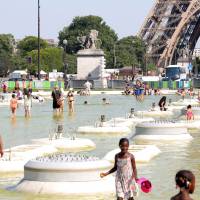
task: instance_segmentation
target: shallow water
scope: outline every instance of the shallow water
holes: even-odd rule
[[[63,116],[59,117],[53,117],[51,101],[40,105],[33,105],[32,112],[32,117],[28,120],[24,118],[23,106],[21,106],[17,112],[17,117],[15,121],[10,119],[10,112],[8,108],[4,107],[0,107],[0,127],[6,148],[22,144],[30,143],[30,140],[35,138],[48,137],[49,132],[56,127],[56,123],[63,123],[67,134],[74,134],[77,127],[84,125],[93,125],[100,117],[100,115],[106,115],[106,118],[125,116],[132,106],[136,110],[144,110],[149,108],[153,101],[158,102],[159,97],[152,96],[145,98],[145,102],[137,102],[134,97],[129,97],[118,95],[95,95],[88,97],[83,97],[77,96],[75,100],[75,109],[76,111],[74,115],[68,115],[66,107]],[[147,164],[138,167],[138,171],[139,177],[145,176],[151,180],[153,184],[153,191],[149,194],[141,194],[139,199],[144,200],[161,200],[170,199],[170,197],[176,193],[174,178],[176,171],[182,169],[190,169],[195,173],[197,181],[196,191],[192,198],[197,199],[200,195],[200,187],[199,183],[200,179],[200,161],[199,157],[200,153],[200,135],[198,130],[194,130],[190,132],[195,139],[189,143],[174,143],[169,144],[165,143],[157,143],[158,147],[161,149],[162,153]],[[0,174],[0,199],[17,200],[51,200],[55,199],[60,200],[71,200],[75,199],[79,200],[83,200],[87,199],[92,200],[112,200],[116,197],[105,194],[98,196],[83,197],[71,196],[66,197],[61,196],[43,195],[34,195],[21,193],[11,192],[4,189],[17,183],[23,176],[23,174]],[[97,148],[91,152],[85,152],[88,154],[102,157],[109,151],[117,147],[120,136],[114,137],[107,136],[77,135],[80,137],[84,137],[92,139],[97,144]],[[105,97],[110,100],[111,104],[109,105],[102,105],[101,99]],[[173,100],[177,100],[179,98],[175,96],[170,96]],[[88,101],[89,105],[83,105],[84,100]],[[132,139],[131,143],[135,142]]]

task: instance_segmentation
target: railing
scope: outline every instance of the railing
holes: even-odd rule
[[[192,86],[195,88],[200,88],[200,79],[195,79],[192,81],[178,81],[180,82],[174,81],[158,81],[146,82],[144,83],[149,85],[149,88],[156,89],[172,89],[174,90],[182,88],[189,88]],[[46,90],[50,90],[56,86],[64,88],[64,81],[41,81],[35,80],[37,81],[32,81],[32,89],[39,89]],[[108,80],[108,88],[111,89],[124,89],[127,83],[125,80]],[[70,80],[68,86],[69,87],[76,89],[83,89],[85,84],[86,80]],[[14,89],[16,85],[16,82],[14,81],[7,81],[7,85],[10,90]],[[22,81],[18,81],[18,84],[21,89],[23,87],[23,83]],[[92,89],[96,89],[94,87],[94,81],[90,80],[90,82],[92,85]],[[28,81],[26,81],[26,87],[28,88],[30,82]],[[133,83],[131,82],[129,83],[130,87],[133,87]]]

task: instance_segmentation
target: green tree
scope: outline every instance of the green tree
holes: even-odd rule
[[[5,52],[9,54],[12,54],[13,50],[13,47],[15,43],[14,36],[10,34],[0,34],[0,53]]]
[[[119,68],[126,66],[135,66],[139,67],[144,66],[145,47],[144,43],[143,42],[140,38],[132,36],[128,36],[121,39],[116,43],[116,67]]]
[[[2,77],[7,76],[8,72],[9,73],[11,66],[10,57],[6,52],[2,52],[1,54],[0,52],[0,76]]]
[[[77,37],[85,36],[85,35],[89,34],[90,30],[93,29],[97,30],[99,32],[99,36],[98,37],[101,41],[101,48],[104,50],[106,59],[106,63],[107,67],[112,67],[113,65],[113,54],[112,56],[114,45],[118,38],[116,33],[105,23],[101,17],[89,15],[90,16],[79,17],[75,17],[70,25],[66,27],[61,31],[59,33],[59,45],[60,45],[64,47],[63,42],[65,38],[68,42],[66,50],[68,54],[75,54],[79,50],[82,48],[80,43],[77,39]]]
[[[76,64],[77,66],[76,59],[76,55],[72,54],[67,54],[66,56],[67,70],[67,74],[73,74],[77,73]]]
[[[28,66],[28,62],[26,58],[19,56],[21,55],[15,54],[10,57],[11,67],[11,71],[18,70],[23,70],[27,68]]]
[[[27,56],[28,53],[34,50],[37,50],[38,48],[38,38],[34,36],[28,36],[26,37],[22,40],[19,42],[17,46],[20,52],[20,53],[23,57]],[[40,45],[41,49],[46,48],[48,47],[48,43],[45,40],[41,39],[40,40]]]
[[[57,69],[59,71],[63,71],[63,50],[60,48],[44,48],[46,49],[41,49],[40,55],[41,65],[41,69],[47,72],[49,72],[53,70],[53,69]],[[37,50],[32,50],[34,51],[29,52],[27,56],[30,56],[32,59],[32,64],[29,65],[28,68],[31,73],[34,74],[37,72],[37,68],[38,54]]]
[[[155,64],[153,63],[147,63],[147,70],[149,71],[153,71],[157,70],[157,68]]]
[[[14,44],[15,42],[14,37],[10,34],[0,34],[0,76],[6,76],[9,71],[10,71],[12,67],[11,63],[11,59],[13,51]]]

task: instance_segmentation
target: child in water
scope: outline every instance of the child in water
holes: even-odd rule
[[[130,153],[128,152],[129,146],[129,140],[126,138],[121,138],[119,142],[119,146],[121,150],[121,152],[115,155],[115,163],[113,168],[109,171],[105,173],[101,173],[100,176],[102,178],[112,173],[116,172],[116,180],[115,182],[116,186],[116,190],[117,200],[121,200],[125,199],[132,200],[134,199],[134,194],[137,190],[135,185],[136,185],[135,181],[137,180],[137,173],[135,160],[134,156]]]
[[[13,119],[16,115],[16,110],[18,106],[18,104],[17,100],[14,93],[13,95],[12,93],[12,99],[10,101],[10,106],[12,114],[12,117]]]
[[[107,105],[111,103],[105,98],[102,99],[103,105]]]
[[[30,93],[29,93],[25,95],[24,96],[24,103],[25,117],[30,117],[31,115],[32,100]]]
[[[178,194],[171,198],[171,200],[192,200],[192,198],[190,198],[190,194],[192,194],[194,192],[195,188],[195,178],[194,174],[190,171],[186,170],[182,170],[178,172],[175,177],[176,186],[180,189],[180,192]]]
[[[194,115],[192,111],[192,106],[190,105],[187,106],[187,110],[186,114],[187,120],[194,120]]]

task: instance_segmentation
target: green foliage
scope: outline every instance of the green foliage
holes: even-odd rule
[[[155,64],[153,63],[148,63],[147,66],[147,70],[149,71],[153,71],[157,70],[157,68]]]
[[[27,68],[28,64],[27,65],[27,60],[19,55],[15,54],[10,58],[12,69],[11,67],[11,71],[18,70],[23,70]]]
[[[13,50],[13,46],[15,42],[13,35],[9,34],[0,34],[0,55],[3,51],[4,52],[8,54],[12,54]]]
[[[144,59],[145,51],[145,46],[143,42],[140,38],[132,36],[127,36],[129,37],[125,37],[118,41],[116,45],[116,67],[119,68],[126,66],[135,66],[139,67],[144,65]]]
[[[15,42],[14,39],[14,37],[10,34],[0,34],[0,76],[6,76],[9,71],[10,71],[12,67],[11,62],[11,58],[13,50],[13,46]]]
[[[63,41],[65,38],[68,42],[66,50],[68,54],[75,54],[79,50],[82,48],[80,43],[77,39],[77,37],[79,37],[84,36],[89,34],[90,30],[94,29],[98,31],[99,33],[98,37],[101,41],[102,42],[101,47],[104,51],[106,54],[106,61],[107,67],[112,67],[113,65],[113,57],[112,53],[113,53],[114,44],[117,40],[118,38],[116,33],[105,23],[101,17],[95,16],[90,15],[90,16],[79,17],[75,17],[70,25],[64,28],[59,34],[59,45],[63,46],[64,48]]]
[[[10,69],[9,69],[11,65],[10,60],[9,54],[8,54],[5,52],[1,52],[0,55],[0,76],[4,76],[3,77],[7,75]]]
[[[66,56],[67,68],[67,74],[73,74],[77,73],[76,65],[77,65],[76,59],[76,55],[71,54],[67,54]]]
[[[18,43],[18,46],[17,46],[19,50],[21,55],[24,56],[25,56],[30,52],[34,50],[37,50],[38,48],[38,38],[34,36],[28,36],[26,37]],[[48,46],[48,45],[46,41],[42,39],[40,39],[40,47],[41,49],[49,47]]]
[[[40,56],[41,65],[41,69],[47,72],[54,70],[52,69],[56,69],[59,71],[63,71],[63,50],[60,48],[44,48],[46,49],[41,49]],[[31,63],[28,67],[29,71],[33,74],[37,71],[38,53],[37,50],[34,50],[28,53],[28,54],[32,59],[32,65]]]

